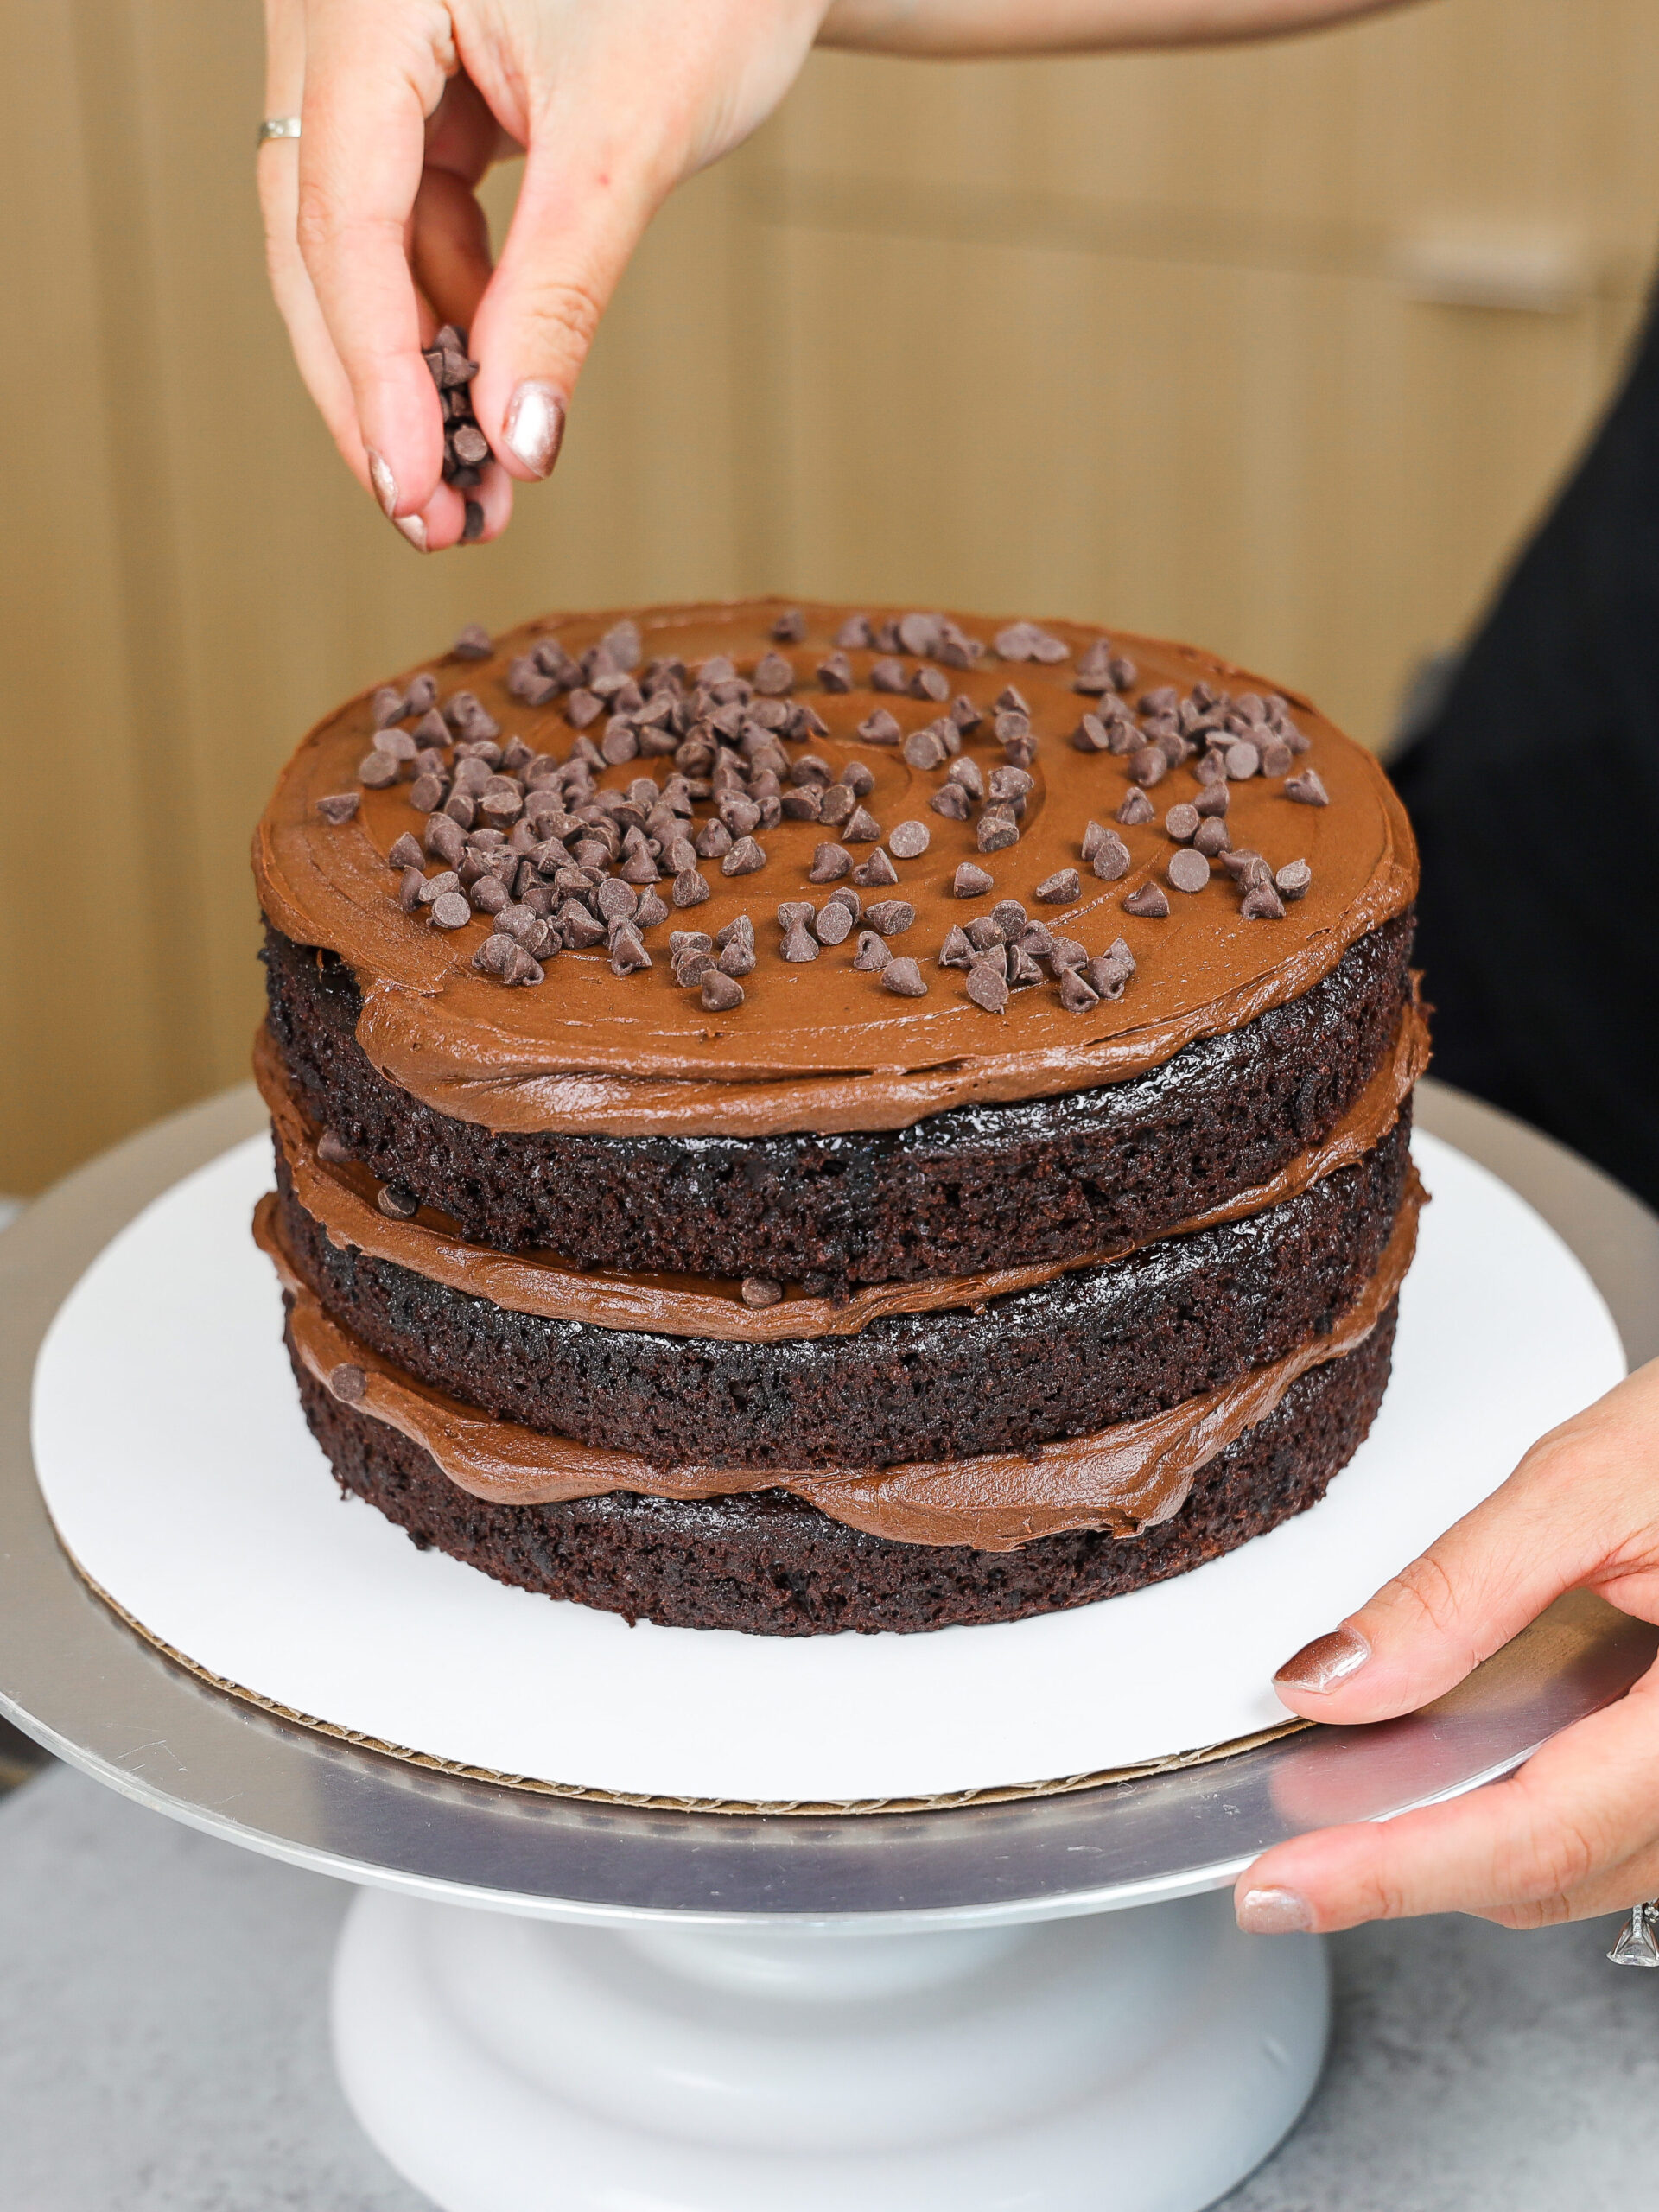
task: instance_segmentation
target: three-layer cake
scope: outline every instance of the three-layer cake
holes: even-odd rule
[[[276,1135],[277,1188],[257,1223],[289,1293],[289,1345],[308,1421],[341,1482],[410,1532],[507,1582],[656,1621],[782,1635],[995,1621],[1093,1601],[1195,1567],[1314,1503],[1362,1440],[1382,1397],[1420,1198],[1408,1162],[1409,1095],[1427,1050],[1408,965],[1416,867],[1408,827],[1380,768],[1307,705],[1192,649],[1084,628],[763,601],[543,620],[494,641],[468,632],[449,656],[344,708],[309,734],[281,779],[255,842],[270,1004],[256,1062]]]

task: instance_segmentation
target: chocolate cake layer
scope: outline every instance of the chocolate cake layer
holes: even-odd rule
[[[892,1542],[848,1527],[778,1490],[685,1503],[620,1491],[551,1505],[486,1504],[449,1482],[427,1452],[399,1432],[337,1400],[296,1357],[295,1370],[307,1418],[345,1491],[368,1500],[423,1547],[434,1546],[508,1584],[663,1624],[787,1636],[849,1630],[912,1632],[1023,1618],[1092,1603],[1189,1571],[1315,1504],[1367,1434],[1388,1382],[1396,1313],[1392,1304],[1360,1348],[1302,1375],[1272,1413],[1207,1464],[1179,1513],[1131,1539],[1083,1531],[1044,1537],[1013,1552]]]
[[[1409,1106],[1381,1144],[1361,1162],[1256,1215],[1149,1245],[1108,1266],[1077,1271],[974,1307],[882,1315],[857,1334],[759,1344],[620,1330],[513,1311],[333,1242],[297,1199],[280,1147],[277,1163],[282,1240],[297,1271],[335,1321],[407,1373],[498,1419],[638,1454],[655,1466],[689,1461],[737,1466],[875,1465],[958,1458],[1090,1433],[1215,1389],[1329,1329],[1371,1277],[1391,1232],[1409,1167]]]
[[[1122,1243],[1147,1241],[1274,1175],[1344,1116],[1392,1045],[1409,992],[1410,912],[1363,935],[1313,988],[1234,1030],[1188,1045],[1159,1066],[1123,1081],[1051,1096],[957,1108],[893,1131],[750,1138],[594,1136],[550,1131],[495,1131],[439,1112],[378,1074],[356,1039],[361,998],[349,967],[269,931],[265,952],[270,1026],[291,1084],[307,1113],[377,1174],[454,1218],[465,1236],[505,1250],[543,1246],[582,1266],[766,1280],[828,1288],[1081,1257]]]

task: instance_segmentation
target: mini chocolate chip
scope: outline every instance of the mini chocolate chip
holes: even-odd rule
[[[360,792],[351,791],[324,796],[316,801],[316,810],[324,821],[334,826],[341,826],[352,820],[358,813],[360,804]]]
[[[896,885],[899,880],[898,874],[886,851],[878,846],[867,860],[853,870],[852,881],[863,888],[880,888]]]
[[[1224,817],[1230,810],[1230,802],[1229,785],[1224,780],[1202,787],[1195,804],[1195,810],[1201,819],[1220,819]]]
[[[988,894],[995,888],[995,880],[989,873],[970,861],[963,861],[957,868],[952,879],[953,894],[959,899],[977,899]]]
[[[1166,873],[1168,880],[1175,888],[1190,894],[1201,891],[1209,881],[1211,874],[1210,861],[1201,854],[1187,847],[1176,852],[1166,865]]]
[[[942,704],[950,696],[950,683],[943,671],[938,668],[924,666],[913,671],[907,686],[910,696]]]
[[[359,1366],[346,1362],[333,1367],[328,1376],[328,1388],[336,1398],[346,1403],[358,1403],[366,1394],[367,1379],[364,1370]]]
[[[1019,937],[1027,925],[1029,918],[1024,906],[1016,899],[1008,899],[999,901],[991,911],[991,917],[1007,940],[1012,941]]]
[[[818,664],[816,672],[821,687],[831,694],[845,694],[853,688],[853,673],[845,652],[837,650]]]
[[[802,787],[791,789],[783,794],[781,799],[781,814],[784,818],[817,822],[821,817],[821,800],[819,790],[816,785],[808,785]]]
[[[976,950],[966,932],[958,925],[952,925],[938,956],[938,965],[947,968],[968,969],[972,967]]]
[[[743,1280],[741,1286],[741,1296],[746,1306],[754,1310],[766,1309],[781,1301],[785,1294],[782,1285],[774,1281],[758,1277],[750,1277]]]
[[[721,950],[733,942],[741,940],[753,949],[755,937],[753,922],[748,913],[740,913],[715,933],[712,941],[716,950]]]
[[[624,880],[636,887],[650,886],[657,882],[658,872],[658,864],[648,851],[641,850],[634,853],[625,861],[620,872]]]
[[[401,1184],[389,1183],[381,1187],[377,1196],[378,1207],[384,1216],[393,1219],[406,1220],[413,1217],[419,1209],[419,1200],[414,1192]]]
[[[884,969],[889,964],[892,957],[881,937],[872,930],[860,932],[852,966],[856,969],[866,972]]]
[[[1239,848],[1228,850],[1217,856],[1224,869],[1243,888],[1249,888],[1251,883],[1271,881],[1271,874],[1262,855],[1252,848]]]
[[[354,1157],[337,1133],[331,1128],[324,1128],[320,1134],[316,1146],[317,1156],[327,1164],[341,1165],[349,1162]]]
[[[716,969],[703,977],[701,991],[701,1002],[706,1010],[718,1013],[730,1011],[742,1005],[746,995],[740,983],[730,975]]]
[[[897,995],[913,998],[926,995],[927,987],[917,962],[909,957],[891,959],[882,971],[882,981],[885,988]]]
[[[1019,825],[1010,810],[999,806],[987,808],[982,814],[976,827],[976,846],[982,853],[989,853],[1007,849],[1018,842],[1020,835]]]
[[[857,734],[860,739],[868,743],[885,747],[899,745],[902,734],[901,727],[893,715],[885,709],[878,708],[857,725]]]
[[[388,867],[400,870],[413,868],[423,868],[424,857],[421,846],[410,833],[404,832],[396,840],[385,856]]]
[[[793,963],[802,963],[817,959],[820,948],[818,943],[804,922],[798,919],[787,928],[781,947],[781,956],[784,960]]]
[[[871,687],[878,690],[891,693],[900,693],[905,690],[906,682],[906,672],[901,661],[889,656],[878,658],[870,665],[869,678]]]
[[[765,850],[752,836],[746,835],[737,840],[721,858],[721,873],[729,877],[755,873],[766,864],[767,856]]]
[[[717,970],[717,963],[712,952],[704,950],[689,951],[675,957],[673,965],[674,980],[681,988],[689,988],[699,986],[706,976]]]
[[[431,903],[429,912],[429,922],[435,926],[448,931],[463,927],[471,918],[472,912],[467,898],[457,890],[446,893]]]
[[[1126,944],[1120,938],[1107,951],[1086,963],[1085,973],[1091,986],[1102,998],[1114,1002],[1122,996],[1124,989],[1135,973],[1136,963]]]
[[[1087,950],[1080,942],[1061,935],[1053,935],[1051,940],[1048,956],[1051,965],[1057,975],[1065,968],[1080,968],[1088,958]]]
[[[1294,757],[1291,747],[1280,738],[1269,738],[1259,746],[1262,775],[1269,778],[1283,777],[1288,773]]]
[[[903,741],[901,754],[906,764],[919,772],[925,772],[938,767],[947,756],[946,746],[935,730],[925,728],[909,734]]]
[[[1064,1009],[1073,1014],[1088,1013],[1099,1003],[1099,995],[1077,969],[1068,967],[1060,976],[1059,999]]]
[[[795,669],[787,658],[775,652],[768,652],[757,663],[753,679],[755,690],[764,697],[780,697],[791,691],[795,680]]]
[[[988,958],[975,963],[969,969],[966,986],[968,997],[986,1011],[1000,1014],[1006,1007],[1009,995],[1009,986],[1003,968]]]
[[[1116,832],[1103,828],[1091,852],[1088,849],[1088,838],[1085,835],[1085,855],[1096,879],[1107,881],[1118,880],[1129,870],[1131,857],[1128,847]],[[1101,826],[1090,823],[1091,830]]]
[[[667,918],[669,909],[655,889],[647,889],[642,895],[634,917],[635,925],[641,929],[652,927]]]
[[[409,795],[410,804],[418,811],[430,813],[439,807],[448,794],[449,788],[447,779],[437,772],[423,772],[410,785]]]
[[[466,850],[464,834],[460,826],[444,813],[429,816],[423,833],[422,842],[426,854],[444,862],[450,867],[457,867]]]
[[[1094,714],[1085,712],[1071,735],[1071,742],[1074,748],[1084,753],[1105,752],[1110,749],[1110,737],[1106,725]]]
[[[1223,756],[1228,778],[1231,780],[1245,780],[1257,773],[1260,767],[1260,755],[1255,746],[1246,740],[1241,739],[1228,746]]]
[[[776,919],[780,928],[785,930],[796,923],[812,920],[815,910],[810,902],[802,901],[782,901],[776,907]]]
[[[637,893],[629,885],[617,878],[608,878],[598,887],[595,902],[600,915],[607,922],[629,919],[634,913],[638,904]]]
[[[875,779],[874,773],[866,764],[856,760],[850,760],[844,764],[836,779],[852,791],[857,798],[864,797],[874,788]]]
[[[1028,988],[1041,982],[1042,973],[1032,954],[1019,944],[1009,949],[1007,979],[1011,988],[1017,989]]]
[[[1200,824],[1200,817],[1196,807],[1189,803],[1180,803],[1170,808],[1166,813],[1164,824],[1166,834],[1176,842],[1185,843],[1193,840]]]
[[[467,887],[467,895],[474,911],[488,915],[498,915],[505,910],[510,902],[506,888],[499,878],[492,874],[485,874],[475,879]]]
[[[610,963],[613,973],[620,976],[653,966],[652,956],[645,946],[634,925],[625,921],[612,932],[609,944]]]
[[[934,792],[929,802],[930,809],[944,818],[960,821],[968,820],[971,809],[969,795],[964,787],[954,782],[946,782]]]
[[[1293,900],[1304,896],[1311,885],[1312,876],[1311,868],[1305,859],[1299,859],[1283,866],[1274,874],[1273,880],[1275,887],[1283,899]]]
[[[513,943],[506,962],[502,968],[500,979],[505,985],[521,987],[538,985],[544,981],[544,971],[537,960],[527,947]]]
[[[467,660],[480,660],[491,658],[494,650],[490,632],[480,625],[475,623],[465,626],[457,635],[450,649],[453,657]]]
[[[976,951],[983,951],[1004,941],[1003,931],[999,923],[990,914],[976,918],[966,925],[964,933]]]
[[[711,819],[704,823],[693,842],[697,855],[704,859],[720,858],[730,852],[734,841],[731,831],[718,819]]]
[[[557,918],[557,926],[564,944],[575,950],[587,950],[602,942],[607,935],[606,927],[575,899],[571,899],[561,909]]]
[[[1284,918],[1286,907],[1271,882],[1253,884],[1246,892],[1240,906],[1241,917],[1251,920],[1262,919],[1276,920]]]
[[[1211,817],[1201,819],[1192,839],[1194,849],[1212,860],[1228,849],[1230,842],[1224,821],[1221,817]]]
[[[1144,789],[1156,785],[1167,772],[1170,765],[1164,753],[1154,745],[1143,745],[1128,756],[1128,770],[1132,781]]]
[[[420,903],[429,905],[448,893],[460,889],[460,878],[454,870],[447,870],[423,881],[420,894]]]
[[[410,867],[402,872],[395,894],[397,903],[404,912],[412,913],[421,903],[426,880],[420,868]]]
[[[1283,788],[1285,797],[1299,804],[1318,806],[1329,805],[1329,795],[1321,779],[1314,770],[1309,768],[1285,782]]]
[[[924,823],[912,819],[896,824],[887,839],[889,850],[899,858],[909,860],[918,857],[926,851],[931,842],[931,831]]]
[[[1138,890],[1125,898],[1123,906],[1125,912],[1141,918],[1165,918],[1171,911],[1167,896],[1155,882],[1148,881]]]
[[[849,908],[837,899],[830,899],[817,913],[815,925],[816,933],[821,944],[832,946],[842,943],[852,930],[855,918]]]
[[[880,824],[862,805],[855,808],[854,812],[843,826],[843,837],[849,842],[877,842],[882,836]]]
[[[1036,887],[1034,897],[1046,904],[1063,905],[1073,903],[1081,896],[1081,883],[1077,869],[1066,868],[1056,872]]]
[[[1116,810],[1115,820],[1125,826],[1141,826],[1154,819],[1154,810],[1144,791],[1131,789]]]
[[[825,842],[815,846],[811,867],[808,872],[808,880],[816,883],[827,883],[839,880],[849,874],[853,866],[853,856],[843,845]]]
[[[884,938],[902,934],[913,926],[916,918],[916,908],[911,903],[902,900],[885,900],[873,903],[865,908],[863,917],[865,922]]]

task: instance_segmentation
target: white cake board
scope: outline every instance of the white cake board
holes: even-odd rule
[[[626,1794],[760,1802],[906,1798],[1036,1783],[1153,1761],[1254,1733],[1286,1718],[1268,1684],[1277,1662],[1336,1620],[1502,1481],[1529,1442],[1618,1381],[1624,1362],[1611,1318],[1582,1266],[1532,1210],[1495,1177],[1442,1142],[1420,1134],[1414,1147],[1429,1192],[1417,1261],[1403,1290],[1393,1382],[1373,1433],[1320,1506],[1224,1558],[1152,1589],[1045,1618],[921,1635],[775,1639],[652,1626],[507,1588],[437,1552],[421,1553],[372,1508],[342,1502],[302,1418],[282,1344],[276,1280],[248,1233],[253,1202],[271,1184],[268,1144],[250,1140],[174,1187],[113,1239],[64,1302],[41,1348],[34,1389],[34,1453],[52,1520],[80,1567],[149,1634],[207,1672],[291,1712],[430,1758],[563,1785]]]

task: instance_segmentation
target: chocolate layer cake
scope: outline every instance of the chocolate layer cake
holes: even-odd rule
[[[1420,1198],[1408,1163],[1409,1094],[1427,1052],[1408,963],[1416,864],[1408,827],[1380,770],[1310,707],[1192,649],[1086,630],[761,602],[544,620],[493,642],[470,632],[450,657],[346,706],[308,737],[279,785],[256,840],[270,1009],[256,1060],[276,1134],[277,1184],[256,1226],[288,1289],[289,1347],[309,1421],[342,1482],[410,1532],[507,1581],[644,1618],[775,1634],[940,1627],[1085,1604],[1197,1566],[1313,1504],[1359,1443],[1380,1401]]]

